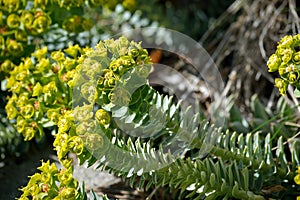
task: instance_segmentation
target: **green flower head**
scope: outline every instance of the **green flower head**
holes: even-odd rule
[[[279,90],[279,92],[283,95],[287,94],[286,93],[287,88],[288,84],[287,82],[280,78],[276,78],[275,81],[275,85]]]
[[[279,67],[281,62],[279,57],[275,54],[272,54],[269,59],[267,63],[268,69],[269,67],[269,72],[273,72],[277,71]]]

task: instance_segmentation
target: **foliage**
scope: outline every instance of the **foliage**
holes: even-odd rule
[[[194,199],[211,198],[263,199],[267,197],[279,198],[296,193],[299,188],[294,185],[294,171],[299,164],[299,141],[279,136],[276,146],[272,146],[271,133],[264,136],[259,132],[255,132],[246,134],[227,131],[223,132],[207,123],[199,121],[198,110],[194,111],[182,109],[180,103],[176,104],[172,103],[172,99],[159,94],[147,84],[146,78],[150,69],[150,59],[144,49],[138,44],[121,37],[117,40],[107,40],[98,44],[95,49],[86,48],[82,49],[77,46],[71,46],[63,51],[55,51],[50,54],[52,65],[48,64],[41,68],[41,61],[46,59],[46,49],[37,50],[33,55],[35,62],[31,62],[27,59],[15,68],[18,72],[11,71],[8,86],[12,92],[7,108],[8,117],[17,119],[17,127],[27,140],[41,136],[43,126],[51,122],[58,127],[58,131],[55,135],[54,145],[61,163],[68,169],[72,161],[68,156],[68,152],[76,153],[81,165],[86,161],[91,165],[97,160],[101,160],[101,166],[125,178],[130,178],[132,184],[136,183],[139,187],[164,186],[180,189],[182,197],[189,197]],[[164,152],[164,148],[168,147],[169,143],[162,143],[167,136],[178,140],[177,147],[184,146],[185,153],[176,158],[176,152]],[[128,137],[124,131],[134,134],[143,133],[151,135],[150,139]],[[37,193],[27,192],[22,196],[29,196],[42,195]],[[285,149],[284,140],[290,142],[290,150]],[[82,96],[72,102],[71,95]],[[10,111],[12,105],[16,109],[15,113]],[[40,78],[48,75],[46,82]],[[16,78],[21,74],[25,74],[22,79]],[[136,160],[136,154],[144,158]],[[27,90],[29,83],[33,89]],[[18,83],[21,87],[13,87]],[[39,106],[34,106],[38,100]],[[291,154],[290,160],[286,154]],[[15,102],[21,99],[25,101]],[[191,141],[190,147],[187,141]],[[121,166],[115,167],[122,162]],[[72,76],[67,75],[72,72]]]
[[[41,136],[41,131],[46,131],[41,129],[41,125],[31,121],[24,122],[20,116],[18,122],[24,125],[24,130],[13,128],[10,121],[4,118],[8,114],[10,117],[16,114],[16,109],[12,103],[6,103],[5,97],[10,93],[4,90],[10,88],[9,84],[14,84],[15,89],[23,87],[19,84],[27,84],[27,89],[33,89],[31,84],[37,76],[46,74],[49,66],[51,68],[50,60],[45,58],[41,60],[39,73],[32,76],[32,80],[21,81],[22,77],[26,76],[34,66],[31,64],[33,57],[29,58],[25,61],[25,57],[30,57],[33,52],[37,49],[44,49],[39,51],[40,57],[47,56],[43,54],[49,54],[55,49],[67,47],[70,42],[80,43],[82,45],[86,45],[90,43],[90,32],[95,23],[92,13],[103,13],[109,10],[114,10],[117,4],[122,3],[125,9],[135,5],[135,1],[99,1],[89,0],[71,1],[49,0],[12,0],[4,0],[0,2],[0,64],[1,100],[0,107],[2,121],[1,122],[1,142],[0,146],[1,150],[1,160],[10,152],[16,154],[27,149],[28,144],[21,142],[21,138],[17,132],[22,133],[27,132],[27,135],[34,134],[38,130]],[[26,107],[22,107],[23,113],[27,109],[27,116],[33,111],[30,105],[25,106],[26,100],[26,91],[20,90],[24,93],[21,100],[17,101]],[[6,82],[12,71],[19,74],[16,81]],[[22,62],[26,65],[18,67]],[[9,113],[5,113],[4,106],[8,112]],[[38,57],[34,63],[37,64]],[[86,11],[92,11],[90,14]],[[84,37],[80,35],[89,35]],[[39,140],[41,137],[35,137]],[[47,86],[51,87],[51,83]]]
[[[55,139],[53,145],[62,168],[58,169],[56,165],[47,161],[38,168],[39,172],[31,176],[27,186],[23,187],[20,199],[86,199],[87,195],[84,190],[72,176],[73,170],[73,158],[68,157],[70,152],[76,155],[80,165],[87,162],[89,167],[99,161],[98,166],[129,180],[131,185],[148,190],[152,187],[162,187],[167,186],[180,192],[178,198],[203,199],[256,199],[275,198],[279,199],[294,197],[299,194],[300,141],[295,134],[297,121],[295,109],[290,107],[283,98],[278,103],[277,110],[273,113],[263,107],[262,103],[254,96],[251,101],[253,114],[252,120],[246,120],[232,101],[229,107],[229,121],[224,129],[216,127],[205,119],[200,119],[200,107],[196,104],[195,110],[183,106],[180,101],[175,103],[172,97],[160,94],[150,86],[147,77],[150,72],[152,63],[147,51],[141,47],[141,43],[131,42],[123,37],[113,40],[100,41],[94,48],[82,47],[76,44],[55,51],[43,43],[43,37],[53,29],[65,29],[71,36],[90,29],[92,25],[90,20],[82,16],[85,6],[106,6],[112,10],[119,1],[30,1],[4,1],[0,1],[1,17],[1,69],[6,77],[6,88],[10,93],[5,107],[8,120],[15,121],[17,131],[23,135],[25,141],[42,138],[46,128],[52,128]],[[270,71],[279,71],[281,78],[274,81],[281,93],[285,94],[288,83],[298,88],[298,54],[297,50],[299,35],[284,37],[279,43],[277,51],[270,58],[267,64]],[[123,5],[129,9],[134,9],[134,1],[123,1]],[[91,196],[96,199],[100,198],[92,191]]]
[[[228,111],[228,118],[226,122],[223,126],[223,130],[226,131],[226,129],[240,133],[246,133],[250,132],[253,133],[259,131],[262,136],[266,136],[270,132],[272,136],[272,141],[276,141],[280,136],[287,140],[288,139],[294,136],[295,132],[297,132],[297,122],[299,118],[296,108],[291,106],[284,97],[279,98],[276,105],[274,109],[270,109],[264,106],[262,102],[258,99],[257,95],[252,96],[251,101],[250,108],[249,108],[251,116],[246,116],[241,112],[236,104],[237,99],[238,98],[232,95],[228,99],[226,107]]]

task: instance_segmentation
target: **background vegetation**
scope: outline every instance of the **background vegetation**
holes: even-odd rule
[[[128,179],[128,173],[105,167],[105,162],[98,165],[117,175],[122,176],[134,187],[139,187],[141,191],[154,199],[176,199],[180,197],[194,199],[215,199],[219,198],[238,199],[296,199],[300,191],[296,181],[300,152],[298,99],[292,86],[287,87],[285,96],[281,96],[273,80],[280,76],[275,73],[269,73],[267,63],[269,58],[276,50],[277,44],[284,35],[297,35],[300,29],[299,20],[299,7],[294,0],[283,1],[245,0],[210,1],[209,3],[195,0],[183,1],[156,0],[152,1],[139,0],[111,1],[64,1],[56,0],[14,1],[2,0],[0,4],[0,61],[1,65],[0,78],[1,82],[0,117],[0,157],[3,171],[11,160],[20,162],[34,151],[42,151],[44,145],[54,144],[58,153],[58,157],[66,169],[62,175],[56,175],[59,169],[45,161],[36,173],[41,175],[50,170],[52,179],[61,183],[54,187],[53,197],[61,198],[70,195],[70,199],[85,197],[84,187],[79,187],[71,175],[72,171],[65,152],[59,151],[59,144],[55,143],[53,133],[58,134],[62,128],[57,118],[48,111],[58,109],[72,110],[72,106],[68,105],[68,97],[54,107],[49,106],[53,100],[51,95],[65,97],[69,94],[66,89],[73,75],[71,71],[76,67],[72,64],[68,65],[61,63],[69,59],[77,63],[79,55],[85,55],[86,51],[85,46],[94,46],[101,40],[109,38],[127,29],[151,26],[161,26],[181,32],[200,42],[211,55],[219,69],[225,84],[225,89],[220,96],[227,97],[226,112],[210,118],[210,125],[206,126],[195,123],[190,125],[200,136],[193,142],[194,148],[167,168],[160,169],[152,176],[146,173],[140,175],[134,174]],[[149,55],[159,63],[168,65],[185,75],[188,80],[196,79],[198,85],[203,84],[203,78],[198,75],[191,65],[181,58],[168,52],[149,49]],[[202,120],[208,119],[222,99],[212,99],[200,90],[185,101],[198,101]],[[152,145],[150,141],[141,141],[124,137],[120,132],[119,147],[132,151],[144,151],[143,142]],[[199,155],[199,149],[204,148],[202,139],[208,135],[217,142],[208,156]],[[160,86],[153,86],[154,90],[149,87],[148,99],[158,103],[158,97],[153,94],[157,91],[162,95],[169,94],[167,88]],[[40,112],[34,105],[37,99],[49,110],[42,114],[32,114],[21,106],[32,105],[35,113]],[[81,159],[91,164],[96,161],[94,157],[88,156],[73,145],[70,151]],[[190,113],[183,113],[178,112],[175,116],[175,130],[181,121],[199,119]],[[41,95],[34,87],[38,81],[49,95]],[[56,92],[51,86],[51,80],[61,82],[62,86]],[[27,189],[32,193],[31,183],[22,193],[25,199]],[[43,184],[38,191],[49,191]],[[22,129],[23,116],[26,120],[26,128]],[[164,111],[168,114],[172,108],[170,104]],[[225,124],[218,124],[220,119],[226,118]],[[132,110],[132,114],[145,112],[140,110]],[[32,55],[34,62],[24,59]],[[39,198],[47,198],[47,195],[40,195]],[[57,53],[64,49],[62,56]],[[29,99],[21,99],[28,94]],[[67,182],[61,177],[69,177]],[[31,94],[31,90],[36,91],[35,95]],[[43,52],[43,46],[48,49]],[[96,193],[90,193],[96,198]],[[111,130],[116,129],[112,124]],[[54,111],[52,113],[65,114]],[[68,190],[60,188],[73,188]],[[69,136],[75,136],[68,132]]]

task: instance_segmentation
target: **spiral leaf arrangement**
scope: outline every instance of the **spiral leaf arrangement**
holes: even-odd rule
[[[259,132],[245,134],[221,130],[206,122],[199,119],[200,109],[182,108],[180,100],[177,104],[169,97],[160,94],[148,84],[147,77],[151,69],[151,60],[146,50],[142,48],[140,43],[130,42],[124,36],[116,40],[108,40],[101,42],[94,48],[82,48],[77,45],[71,46],[66,49],[49,53],[46,47],[36,50],[30,57],[26,58],[18,65],[14,65],[7,82],[7,87],[12,93],[6,106],[8,117],[16,120],[16,127],[26,140],[42,137],[44,127],[56,127],[54,146],[63,169],[59,170],[48,162],[43,162],[39,173],[33,175],[27,185],[22,189],[23,193],[20,199],[36,198],[49,199],[81,199],[85,197],[72,175],[72,159],[67,156],[70,152],[77,155],[80,164],[87,162],[90,166],[97,161],[99,166],[129,180],[131,184],[148,189],[152,187],[168,186],[179,191],[181,198],[205,199],[228,199],[232,198],[243,199],[264,199],[265,197],[280,198],[287,194],[295,194],[299,192],[298,177],[295,173],[300,160],[299,141],[289,140],[289,149],[285,148],[286,138],[278,137],[277,144],[273,145],[270,133],[263,137]]]

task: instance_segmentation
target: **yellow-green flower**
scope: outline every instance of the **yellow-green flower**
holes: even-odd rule
[[[42,94],[43,90],[43,88],[39,82],[33,87],[33,92],[32,96],[35,97],[36,96],[40,96]]]
[[[49,120],[53,122],[55,124],[57,124],[59,120],[59,119],[61,116],[60,112],[59,114],[59,109],[49,109],[47,112],[47,116]]]
[[[23,132],[24,140],[27,141],[31,140],[35,135],[36,131],[33,127],[25,127],[25,131]]]
[[[63,51],[72,57],[75,58],[79,55],[78,54],[81,50],[81,49],[78,44],[71,46],[70,46],[66,49]]]
[[[18,57],[23,51],[23,45],[15,40],[9,40],[7,47],[8,51],[10,54],[11,55],[15,57]]]
[[[278,47],[279,46],[281,48],[287,48],[291,47],[292,43],[293,45],[294,39],[293,41],[293,36],[289,35],[285,36],[280,40]]]
[[[12,12],[14,12],[18,10],[22,1],[18,0],[4,0],[2,1],[4,5],[4,6],[9,13]]]
[[[51,165],[49,159],[47,162],[43,162],[42,160],[42,165],[39,167],[37,169],[43,172],[48,172],[46,173],[54,174],[58,172],[58,170],[55,164],[56,163],[51,163]]]
[[[46,7],[48,3],[48,0],[34,0],[34,7],[37,8],[42,8],[40,9],[45,10]]]
[[[19,29],[15,31],[15,39],[20,42],[27,42],[28,41],[28,37],[27,32],[24,31],[20,29]]]
[[[47,14],[40,11],[37,11],[35,14],[35,18],[32,24],[33,32],[31,33],[36,34],[40,34],[44,32],[50,27],[51,23],[51,19]]]
[[[100,109],[96,111],[95,116],[96,119],[99,124],[104,126],[108,126],[110,123],[110,116],[108,112],[102,109]]]
[[[280,59],[276,54],[272,54],[269,59],[267,63],[267,65],[269,68],[269,72],[274,72],[278,70],[280,63]]]
[[[276,78],[275,81],[275,86],[278,87],[279,91],[282,95],[285,95],[286,93],[287,88],[288,84],[287,82],[280,78]]]
[[[288,74],[288,80],[290,84],[292,84],[296,82],[297,81],[299,77],[297,73],[293,72],[292,72]]]
[[[67,169],[64,169],[66,168],[60,170],[57,176],[59,181],[62,182],[60,183],[66,186],[69,185],[69,184],[72,180],[73,179],[72,174],[72,167],[71,167]]]
[[[63,52],[59,51],[55,51],[51,53],[51,58],[55,61],[59,62],[64,60],[65,59],[64,54]]]
[[[292,59],[294,51],[290,48],[286,49],[284,49],[281,53],[281,57],[282,55],[281,59],[284,64],[286,64]]]
[[[7,115],[8,119],[13,119],[18,115],[18,111],[16,107],[13,103],[7,103],[5,107],[5,108]]]
[[[36,66],[38,71],[41,72],[43,72],[49,70],[51,67],[50,60],[47,58],[41,58],[39,62]]]
[[[59,132],[65,132],[71,127],[71,123],[68,119],[63,116],[59,118],[58,124]]]
[[[68,139],[68,148],[72,150],[75,154],[79,155],[83,152],[84,146],[83,142],[81,138],[77,136],[74,136]]]
[[[17,119],[17,130],[20,134],[21,133],[25,130],[26,125],[27,127],[27,122],[26,121],[22,116],[18,116]]]
[[[26,119],[27,119],[31,118],[34,114],[35,110],[33,106],[34,105],[28,104],[26,105],[21,107],[21,111],[20,112],[22,116]]]
[[[48,50],[46,45],[45,47],[44,47],[40,49],[35,50],[35,51],[32,55],[39,60],[46,57]]]
[[[23,9],[21,16],[21,22],[27,30],[30,30],[32,25],[33,19],[34,21],[34,17],[33,15],[30,11],[24,10]]]
[[[76,198],[78,195],[78,191],[74,188],[64,188],[60,191],[60,195],[61,199],[68,200],[72,200],[76,199]]]
[[[4,61],[1,65],[1,70],[4,72],[8,73],[13,70],[13,68],[16,66],[10,61],[12,60],[8,60],[8,59]]]

